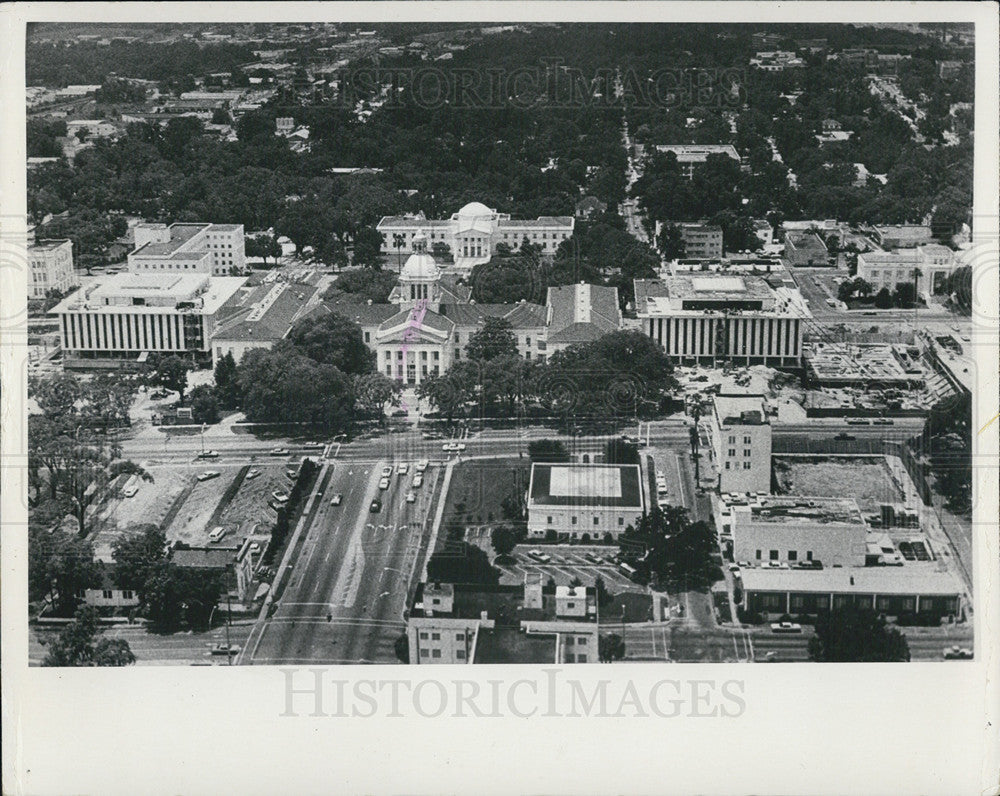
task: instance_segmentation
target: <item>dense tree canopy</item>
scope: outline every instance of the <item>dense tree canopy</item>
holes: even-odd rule
[[[809,640],[809,653],[812,660],[826,662],[898,662],[911,660],[906,636],[896,628],[891,626],[873,610],[854,606],[846,606],[835,610],[821,613],[817,618],[815,625],[816,635]]]

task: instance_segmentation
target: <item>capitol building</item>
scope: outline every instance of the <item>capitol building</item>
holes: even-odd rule
[[[478,202],[471,202],[446,220],[428,220],[423,215],[382,217],[376,228],[382,236],[381,253],[388,257],[394,255],[400,258],[414,253],[413,243],[416,236],[421,233],[427,238],[427,251],[433,251],[435,244],[443,243],[448,246],[454,258],[457,271],[470,271],[475,265],[488,261],[494,254],[499,243],[503,243],[516,250],[525,240],[539,247],[543,256],[553,256],[559,244],[573,236],[575,219],[571,216],[543,216],[533,220],[514,220],[507,214],[500,213]]]

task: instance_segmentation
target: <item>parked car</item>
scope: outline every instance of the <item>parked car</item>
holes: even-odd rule
[[[206,481],[220,476],[222,474],[218,471],[206,471],[201,473],[197,477],[197,481]]]
[[[290,498],[289,494],[285,492],[281,491],[273,491],[272,494],[272,498],[277,502],[282,504],[288,502]]]
[[[592,563],[596,564],[600,563],[601,559],[593,553],[589,553],[584,554],[584,558]]]
[[[225,528],[221,526],[217,526],[210,531],[208,538],[210,542],[217,542],[226,536],[227,532]]]
[[[836,440],[847,441],[855,440],[857,438],[853,435],[849,434],[845,432],[840,432],[835,437]]]
[[[387,478],[391,476],[394,470],[391,465],[382,468],[381,474],[382,478]]]
[[[130,498],[136,495],[139,488],[135,485],[130,485],[123,490],[123,497]]]
[[[943,657],[946,659],[973,659],[973,651],[967,648],[963,648],[957,645],[946,647],[943,651]]]
[[[249,546],[249,552],[256,554],[260,552],[261,546],[259,542],[252,542]]]
[[[382,507],[382,503],[380,499],[376,498],[371,502],[369,511],[372,513],[376,513],[380,512]]]
[[[219,453],[214,450],[208,450],[200,453],[197,456],[198,459],[215,459],[219,457]]]
[[[331,505],[335,506],[339,506],[342,502],[343,498],[343,493],[336,493],[331,500]]]
[[[739,573],[741,568],[739,564],[733,563],[728,566],[729,572]]]
[[[851,425],[869,425],[870,423],[869,419],[859,418],[849,418],[846,422]]]
[[[421,487],[423,482],[423,475],[419,474],[415,475],[412,481],[412,488],[416,489]]]
[[[407,503],[411,503],[415,502],[416,498],[416,494],[412,491],[411,491],[406,494],[406,498],[405,498]]]
[[[740,569],[746,568],[748,569],[753,567],[752,563],[748,561],[740,561],[735,563]]]
[[[390,480],[387,476],[380,479],[378,486],[380,490],[385,490],[389,488],[390,484]]]
[[[253,480],[261,475],[261,471],[257,468],[253,468],[247,472],[246,477],[245,475],[245,480]]]
[[[874,424],[883,425],[894,425],[894,420],[887,418],[883,418],[875,418],[873,421]]]
[[[783,622],[772,623],[771,628],[772,632],[779,633],[802,633],[802,628],[800,624],[785,621]]]
[[[407,462],[403,462],[398,465],[396,469],[398,474],[402,476],[407,474],[409,470],[409,466]]]
[[[416,472],[422,474],[426,470],[429,465],[429,462],[426,458],[417,462],[416,467]]]
[[[545,554],[538,550],[532,550],[528,552],[528,556],[539,562],[543,563],[547,563],[551,561],[551,556]]]

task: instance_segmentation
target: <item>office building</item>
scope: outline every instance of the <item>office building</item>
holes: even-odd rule
[[[796,367],[800,363],[803,326],[811,316],[803,298],[795,288],[785,286],[773,287],[763,276],[748,275],[695,274],[668,275],[658,279],[635,280],[636,312],[642,330],[678,362],[716,364],[730,363]]]
[[[57,290],[64,294],[79,284],[73,266],[72,243],[68,238],[63,240],[43,240],[28,244],[27,253],[30,270],[30,280],[28,286],[28,299],[44,299],[49,290]]]
[[[719,475],[719,491],[726,493],[762,492],[767,494],[771,489],[772,430],[762,395],[738,395],[720,394],[713,397],[711,413],[709,418],[713,456]]]
[[[161,273],[169,271],[224,276],[243,275],[246,267],[243,224],[175,223],[170,225],[155,223],[139,223],[132,228],[136,247],[128,256],[128,269],[134,273]]]
[[[634,526],[645,510],[639,465],[555,464],[533,463],[528,493],[528,534],[530,538],[553,537],[578,540],[618,538],[629,525]]]
[[[876,292],[884,287],[893,292],[899,283],[917,283],[918,294],[932,294],[941,292],[948,278],[958,265],[954,251],[939,244],[928,244],[919,247],[888,252],[865,252],[858,255],[857,276],[872,285]]]
[[[692,179],[696,167],[705,164],[709,157],[715,155],[724,155],[740,163],[741,159],[734,146],[727,144],[667,144],[655,146],[658,152],[665,153],[672,152],[675,156],[684,176],[688,179]]]

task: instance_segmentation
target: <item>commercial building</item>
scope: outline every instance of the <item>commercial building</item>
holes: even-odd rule
[[[742,574],[743,606],[748,612],[761,614],[765,619],[775,619],[782,615],[815,615],[820,612],[852,605],[872,609],[893,619],[905,614],[938,618],[962,615],[960,584],[950,572],[905,567],[827,568],[817,570],[756,568],[744,570]]]
[[[270,349],[276,342],[287,337],[292,327],[311,307],[311,302],[317,292],[317,287],[301,283],[269,282],[250,288],[241,288],[231,301],[227,303],[220,314],[216,330],[212,337],[213,366],[225,354],[231,354],[238,364],[247,351],[255,349]]]
[[[750,66],[755,67],[764,71],[773,72],[782,71],[788,68],[802,68],[806,65],[804,60],[796,56],[794,51],[759,51],[749,62]]]
[[[666,144],[656,146],[657,151],[664,153],[672,152],[675,156],[684,176],[688,179],[692,179],[696,167],[704,164],[711,155],[724,155],[740,163],[741,159],[734,146],[727,144]]]
[[[805,267],[826,266],[830,264],[829,252],[826,245],[820,237],[813,232],[785,231],[785,240],[784,258],[793,266]]]
[[[932,236],[930,226],[920,225],[878,225],[873,227],[871,234],[872,238],[882,247],[888,249],[896,249],[911,248],[931,242]]]
[[[587,540],[619,537],[629,525],[634,526],[643,513],[645,507],[640,468],[635,465],[561,464],[533,463],[528,493],[528,535],[532,538],[552,537]]]
[[[947,279],[957,266],[955,254],[952,250],[939,244],[928,244],[919,247],[888,252],[865,252],[858,255],[857,276],[871,284],[877,291],[884,287],[892,291],[898,283],[913,283],[916,275],[918,293],[937,293],[942,290]]]
[[[541,574],[528,572],[523,585],[493,586],[435,583],[419,583],[406,620],[410,664],[525,663],[589,663],[598,661],[598,607],[594,587],[544,586]]]
[[[796,289],[784,286],[774,287],[763,277],[753,275],[679,274],[655,279],[635,280],[636,312],[641,328],[670,356],[683,363],[729,363],[797,366],[801,359],[803,324],[811,315],[801,295]]]
[[[746,505],[732,505],[733,559],[751,562],[756,567],[774,562],[795,565],[801,562],[819,562],[826,567],[865,567],[869,529],[854,499],[831,497],[768,496]]]
[[[217,276],[244,274],[246,266],[243,224],[175,223],[170,225],[155,223],[138,223],[132,229],[136,248],[128,255],[128,269],[134,273],[161,273],[167,271],[207,274]]]
[[[720,394],[713,397],[710,421],[713,455],[719,474],[719,490],[726,493],[771,492],[771,478],[772,429],[768,419],[763,395],[744,395]]]
[[[220,308],[239,290],[245,279],[234,277],[214,277],[199,273],[177,274],[146,274],[126,273],[115,275],[76,291],[53,308],[50,313],[58,317],[65,367],[97,367],[144,361],[150,353],[173,353],[204,363],[211,360],[211,340]]]
[[[452,254],[456,268],[468,271],[475,265],[487,261],[495,254],[497,245],[503,243],[513,249],[519,248],[524,241],[537,245],[543,256],[553,256],[559,245],[572,236],[576,219],[571,216],[548,216],[530,220],[517,220],[477,202],[473,202],[466,205],[446,220],[430,220],[422,216],[388,216],[381,219],[376,227],[382,236],[382,255],[402,257],[414,253],[413,241],[420,233],[427,239],[427,251],[433,251],[435,244],[442,243],[448,246]]]
[[[684,223],[679,225],[686,258],[695,258],[708,259],[721,258],[724,253],[722,228],[716,225]]]
[[[92,138],[101,138],[113,136],[116,132],[116,126],[108,121],[100,120],[72,120],[66,122],[67,132],[67,136],[76,137],[81,130],[85,130],[88,136]]]
[[[49,290],[58,290],[64,294],[79,284],[73,267],[72,242],[67,239],[62,240],[41,240],[27,246],[27,253],[31,276],[28,288],[28,297],[34,299],[44,299]]]

